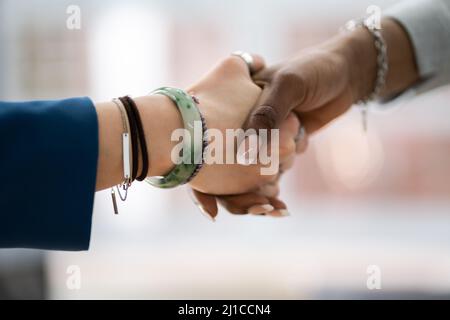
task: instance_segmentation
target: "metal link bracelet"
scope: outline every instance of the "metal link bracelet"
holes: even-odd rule
[[[352,31],[359,27],[366,28],[372,35],[374,39],[374,43],[377,53],[377,74],[374,89],[370,94],[356,103],[361,107],[362,114],[363,130],[367,131],[367,123],[368,103],[377,99],[380,93],[385,86],[387,74],[389,68],[387,50],[387,45],[381,33],[381,28],[372,22],[371,20],[362,18],[363,19],[356,19],[348,21],[345,25],[344,29],[348,31]]]

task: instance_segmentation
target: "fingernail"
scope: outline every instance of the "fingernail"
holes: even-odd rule
[[[188,193],[190,197],[193,202],[197,207],[202,214],[204,216],[210,220],[210,221],[215,222],[215,217],[204,207],[203,207],[202,203],[198,200],[196,195],[195,194],[192,189],[191,190],[190,188]]]
[[[274,208],[273,206],[269,204],[264,204],[266,205],[255,205],[249,208],[247,211],[250,214],[259,214],[268,213],[274,210]]]
[[[288,210],[286,209],[282,209],[278,210],[280,213],[280,215],[286,217],[286,216],[290,216],[290,214]]]
[[[211,221],[213,222],[217,221],[215,219],[202,205],[198,204],[197,205],[197,206],[202,214],[206,217]]]
[[[290,216],[290,213],[285,209],[277,209],[272,211],[268,214],[269,216],[280,218]]]

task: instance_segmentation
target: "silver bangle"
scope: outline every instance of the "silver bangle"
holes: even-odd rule
[[[386,83],[386,80],[389,67],[387,51],[387,46],[385,41],[381,33],[381,28],[376,26],[376,25],[367,19],[362,18],[348,21],[345,25],[344,29],[348,31],[352,31],[359,27],[366,28],[372,35],[374,39],[374,43],[377,53],[377,72],[375,84],[373,91],[368,95],[357,102],[362,108],[363,118],[363,124],[364,130],[366,130],[367,124],[367,104],[372,101],[378,99],[380,94]]]

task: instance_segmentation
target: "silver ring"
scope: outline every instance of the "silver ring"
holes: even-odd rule
[[[252,55],[247,52],[239,51],[235,51],[230,55],[240,57],[246,64],[249,70],[249,71],[251,75],[254,71],[254,59]]]

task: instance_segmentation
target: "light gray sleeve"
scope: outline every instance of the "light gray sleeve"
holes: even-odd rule
[[[410,36],[415,52],[416,59],[420,75],[423,80],[413,88],[416,93],[421,93],[446,84],[450,84],[450,0],[406,0],[397,4],[382,13],[384,16],[393,18],[403,26]]]

